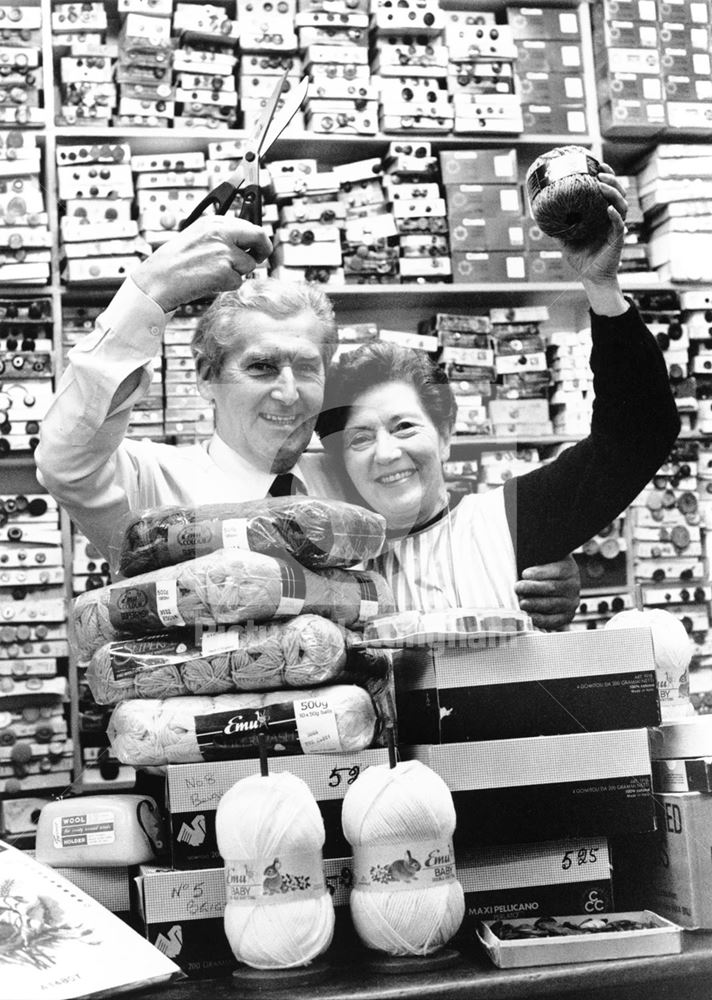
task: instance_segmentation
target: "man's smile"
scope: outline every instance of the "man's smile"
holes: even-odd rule
[[[290,426],[299,420],[298,416],[296,414],[290,415],[281,415],[264,412],[260,414],[261,418],[276,426],[285,427]]]

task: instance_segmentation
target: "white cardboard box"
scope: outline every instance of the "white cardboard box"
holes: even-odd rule
[[[442,777],[453,794],[457,817],[454,841],[456,852],[480,844],[522,843],[592,835],[607,836],[655,830],[655,820],[647,729],[638,729],[465,743],[404,747],[403,756],[420,760]]]
[[[394,662],[400,743],[404,744],[464,742],[657,726],[660,718],[651,632],[646,629],[596,630],[579,632],[514,634],[494,643],[434,643],[431,647],[407,648],[395,652]]]
[[[608,843],[605,837],[588,837],[558,841],[504,846],[478,847],[458,851],[456,858],[457,877],[464,889],[466,905],[465,925],[475,930],[480,920],[526,918],[534,919],[551,913],[568,912],[591,916],[613,910],[613,891]]]
[[[687,928],[712,928],[712,795],[696,792],[683,793],[663,793],[656,795],[659,813],[659,832],[650,858],[640,861],[647,866],[645,880],[646,901],[662,914]]]
[[[690,758],[712,756],[712,715],[698,715],[672,722],[666,722],[650,731],[651,758],[656,759]]]
[[[484,922],[482,932],[477,936],[493,962],[500,968],[516,968],[540,965],[563,964],[680,953],[682,949],[682,929],[649,910],[630,912],[599,914],[611,920],[625,919],[654,924],[654,927],[638,930],[589,933],[560,937],[508,940],[502,940],[492,933],[490,921]],[[559,922],[568,921],[580,923],[581,919],[574,916],[556,917]],[[530,923],[527,919],[509,921],[515,926]]]
[[[215,817],[219,799],[238,780],[255,773],[257,764],[253,759],[167,766],[163,768],[169,827],[168,834],[172,864],[179,869],[209,868],[221,863],[215,836]],[[341,827],[341,804],[346,791],[361,772],[370,765],[388,764],[388,751],[381,747],[348,754],[318,754],[284,757],[269,757],[269,770],[274,773],[289,771],[306,782],[319,804],[326,827],[325,858],[341,857],[351,852]]]
[[[192,978],[208,978],[224,974],[234,968],[237,963],[224,931],[224,914],[226,903],[225,872],[223,866],[191,871],[176,871],[149,865],[142,865],[136,878],[138,914],[143,924],[145,935],[152,944],[173,960]],[[347,907],[352,879],[352,858],[324,860],[325,881],[338,911]]]

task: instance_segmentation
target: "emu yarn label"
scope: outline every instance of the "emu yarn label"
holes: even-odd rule
[[[216,519],[193,524],[169,525],[166,532],[166,541],[169,551],[181,553],[185,559],[197,557],[212,552],[215,548],[220,546],[220,522]]]
[[[527,191],[531,203],[544,188],[553,184],[565,177],[575,174],[588,174],[594,177],[598,175],[600,168],[598,161],[584,150],[574,148],[555,156],[548,157],[532,169],[528,175],[526,181]]]
[[[244,518],[233,518],[225,520],[222,524],[222,539],[223,547],[227,549],[250,549],[247,530],[248,526],[248,519]]]
[[[109,596],[108,613],[111,624],[116,628],[135,632],[157,627],[182,627],[186,624],[178,609],[177,598],[177,582],[172,579],[158,582],[135,585],[123,585],[109,588]]]
[[[341,744],[335,714],[327,697],[319,697],[317,692],[313,698],[295,700],[293,704],[299,740],[304,752],[328,752],[341,750]]]
[[[112,643],[109,654],[112,674],[115,680],[119,680],[134,677],[142,671],[155,669],[166,666],[184,664],[190,656],[187,643],[176,639],[175,635],[162,634],[124,642]]]
[[[453,846],[450,840],[440,841],[419,841],[407,846],[393,845],[353,846],[354,868],[354,888],[375,892],[423,889],[455,882],[456,874]]]
[[[178,609],[177,586],[177,580],[168,580],[155,583],[156,605],[157,613],[162,623],[166,626],[182,626],[186,624]]]
[[[281,579],[281,597],[280,602],[275,612],[275,617],[299,615],[303,609],[306,593],[306,584],[304,574],[300,566],[295,562],[287,563],[281,560],[275,560],[279,564]]]
[[[321,852],[311,853],[283,853],[276,856],[268,856],[246,859],[225,859],[226,903],[263,904],[282,903],[289,900],[300,900],[320,897],[326,890]]]
[[[359,621],[364,622],[376,617],[379,613],[379,609],[378,594],[376,586],[372,578],[368,575],[355,572],[351,572],[358,585],[360,598],[359,609]]]
[[[240,648],[240,644],[242,629],[238,628],[218,628],[214,631],[205,632],[201,638],[201,655],[206,656],[217,655],[221,653],[235,651]]]
[[[264,734],[270,749],[290,754],[338,751],[342,749],[337,727],[335,714],[328,698],[316,695],[312,698],[285,701],[256,708],[217,712],[195,716],[196,743],[204,760],[223,760],[241,756],[241,749],[245,756],[254,756],[254,751],[259,742],[259,735]]]

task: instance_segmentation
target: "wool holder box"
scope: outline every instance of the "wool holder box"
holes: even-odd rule
[[[420,760],[439,774],[452,792],[457,816],[454,843],[456,852],[476,845],[533,842],[571,837],[654,831],[655,823],[647,729],[636,729],[442,745],[426,745],[403,747],[403,757]]]
[[[429,647],[407,647],[395,653],[396,699],[401,744],[464,742],[658,726],[660,719],[651,633],[647,628],[539,634],[516,634],[489,645],[437,643]]]
[[[166,766],[163,770],[165,777],[165,800],[168,813],[168,833],[171,863],[177,869],[191,869],[221,864],[222,860],[217,848],[215,833],[215,816],[219,799],[236,781],[259,772],[259,763],[254,760],[235,760],[231,761]],[[318,802],[326,827],[325,857],[340,857],[350,854],[350,847],[344,837],[341,825],[341,802],[351,784],[366,767],[388,763],[388,751],[384,749],[370,749],[353,753],[294,756],[287,758],[268,757],[270,773],[288,771],[305,781]]]

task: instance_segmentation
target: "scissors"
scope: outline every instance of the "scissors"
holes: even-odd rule
[[[276,108],[287,79],[287,72],[278,82],[252,135],[246,142],[242,160],[236,170],[205,196],[182,223],[180,229],[184,229],[201,217],[210,206],[214,207],[214,214],[225,215],[239,192],[243,198],[239,218],[260,226],[262,219],[262,206],[259,180],[260,158],[276,141],[302,105],[309,86],[309,78],[304,76],[286,99],[283,107],[275,117]]]

